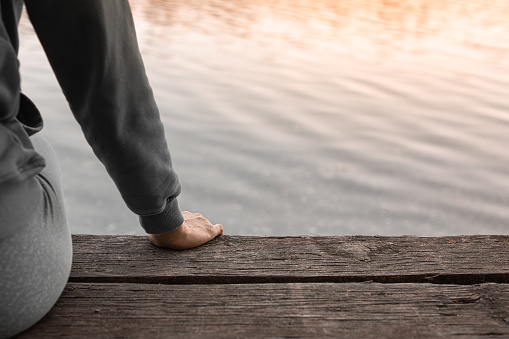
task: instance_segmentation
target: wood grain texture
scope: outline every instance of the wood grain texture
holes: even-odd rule
[[[117,337],[140,338],[154,338],[183,337],[187,338],[244,337],[344,337],[367,338],[448,338],[453,336],[478,338],[483,337],[509,337],[509,284],[453,285],[419,284],[336,283],[317,283],[214,285],[101,284],[70,283],[54,308],[42,321],[20,336],[22,338],[46,338],[58,336],[77,338],[110,338]]]
[[[201,247],[187,251],[172,251],[154,247],[144,236],[109,236],[73,235],[74,258],[70,282],[117,282],[134,283],[201,284],[323,282],[355,282],[370,281],[388,283],[426,282],[437,283],[472,284],[487,282],[509,283],[509,236],[410,237],[333,236],[329,237],[265,237],[223,236]]]

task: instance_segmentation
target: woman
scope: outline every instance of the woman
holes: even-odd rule
[[[56,0],[25,0],[27,11],[73,113],[80,124],[87,140],[117,186],[128,207],[139,216],[141,225],[149,235],[149,240],[157,246],[181,249],[196,247],[223,233],[222,225],[213,225],[201,215],[180,211],[177,199],[181,188],[177,175],[173,169],[157,107],[147,79],[137,43],[131,12],[127,0],[88,0],[78,1]],[[22,0],[0,0],[0,264],[0,338],[10,337],[30,327],[48,312],[61,294],[70,272],[72,252],[70,234],[66,218],[56,157],[46,140],[38,133],[42,127],[42,119],[35,105],[21,93],[17,56],[18,46],[17,26],[23,6]]]

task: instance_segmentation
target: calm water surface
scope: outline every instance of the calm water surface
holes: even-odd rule
[[[509,1],[458,0],[336,0],[210,0],[163,1],[133,0],[132,5],[144,60],[158,101],[175,165],[185,189],[180,199],[183,209],[202,212],[214,222],[223,223],[228,234],[259,235],[340,234],[431,235],[491,233],[509,234],[509,95]],[[22,45],[20,54],[24,89],[39,106],[45,118],[47,135],[60,157],[71,226],[74,233],[142,233],[135,216],[129,212],[101,165],[94,157],[71,114],[26,17],[21,21]]]

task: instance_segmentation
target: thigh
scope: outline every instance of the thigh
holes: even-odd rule
[[[59,297],[65,286],[70,272],[72,257],[71,239],[64,207],[60,179],[60,173],[55,154],[47,142],[41,136],[37,135],[31,138],[35,148],[46,160],[47,166],[40,174],[35,177],[42,193],[42,197],[38,206],[22,206],[26,210],[27,220],[22,221],[28,224],[20,231],[0,241],[0,338],[5,338],[16,334],[28,328],[42,318],[51,308]]]

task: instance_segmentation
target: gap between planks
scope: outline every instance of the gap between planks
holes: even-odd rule
[[[486,283],[494,283],[505,284],[509,283],[509,274],[504,273],[494,274],[434,274],[416,275],[354,276],[328,276],[306,277],[284,276],[264,276],[258,277],[236,276],[155,276],[151,277],[143,276],[130,276],[70,277],[68,282],[77,283],[128,283],[151,284],[181,285],[192,284],[202,284],[206,285],[217,284],[257,284],[290,283],[350,283],[369,282],[386,284],[405,283],[451,284],[458,285],[472,285]]]

